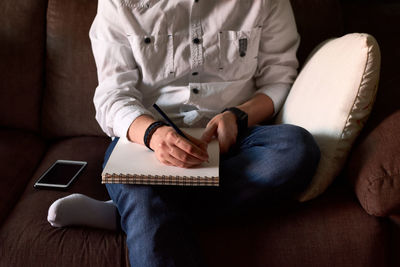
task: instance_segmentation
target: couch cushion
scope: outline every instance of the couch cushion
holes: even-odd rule
[[[5,219],[16,203],[23,192],[32,175],[36,169],[45,151],[46,144],[37,136],[31,133],[12,130],[1,129],[0,132],[0,174],[0,225],[4,219]]]
[[[380,66],[380,51],[376,40],[368,34],[349,34],[339,38],[329,40],[317,47],[304,66],[296,80],[282,109],[277,118],[277,123],[285,123],[298,125],[306,129],[314,136],[321,150],[321,159],[317,170],[308,188],[300,195],[300,200],[304,201],[314,198],[324,192],[341,170],[353,143],[363,127],[372,108],[377,90]]]
[[[39,113],[40,108],[41,92],[43,85],[43,77],[45,37],[45,16],[47,5],[47,0],[0,0],[0,51],[0,97],[1,101],[0,110],[0,126],[9,128],[13,128],[38,131],[39,127]]]
[[[384,221],[365,213],[363,209],[358,204],[351,189],[342,190],[343,184],[336,188],[331,188],[321,197],[311,201],[287,206],[278,205],[274,210],[265,210],[265,205],[259,210],[251,214],[238,219],[223,220],[213,227],[201,227],[199,233],[201,243],[205,250],[210,267],[229,266],[266,266],[270,267],[293,266],[321,266],[362,267],[389,266],[388,259],[390,239],[389,234],[389,225]]]
[[[358,145],[352,154],[350,162],[347,169],[350,177],[355,187],[355,191],[361,204],[369,214],[379,216],[388,216],[394,214],[400,214],[400,111],[397,111],[382,122],[364,139]]]
[[[86,194],[97,199],[107,200],[108,198],[105,187],[101,183],[101,167],[103,156],[109,142],[108,138],[92,137],[83,137],[64,140],[51,145],[40,166],[37,170],[15,208],[0,229],[0,266],[32,266],[34,262],[36,266],[105,266],[126,266],[125,251],[126,247],[124,236],[121,232],[114,232],[94,229],[73,227],[67,228],[53,228],[47,221],[47,211],[52,202],[61,197],[76,192]],[[44,190],[33,189],[33,185],[36,180],[56,159],[84,160],[89,163],[68,191]]]
[[[104,135],[97,123],[95,119],[95,111],[93,103],[93,97],[97,82],[96,69],[88,35],[89,29],[96,13],[97,1],[88,1],[80,0],[72,1],[48,0],[47,27],[47,50],[46,73],[46,87],[44,93],[42,117],[43,115],[43,132],[45,136],[52,137],[59,137],[85,135]]]

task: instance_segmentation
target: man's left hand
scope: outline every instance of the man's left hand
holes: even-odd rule
[[[225,111],[225,112],[217,115],[208,123],[204,132],[201,138],[204,142],[209,143],[215,136],[219,142],[220,151],[222,154],[228,152],[230,147],[236,143],[237,136],[238,132],[238,128],[236,120],[236,116],[230,111]]]

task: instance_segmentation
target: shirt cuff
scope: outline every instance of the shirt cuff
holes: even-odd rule
[[[261,93],[266,95],[270,97],[273,103],[274,107],[274,111],[273,116],[275,116],[280,110],[290,90],[291,86],[290,84],[275,84],[273,85],[268,85],[261,88],[256,91],[255,94]]]
[[[116,117],[114,121],[114,125],[113,130],[115,135],[121,138],[126,139],[127,139],[128,133],[129,128],[133,121],[140,116],[144,115],[148,115],[153,117],[153,115],[151,112],[144,108],[135,108],[135,110],[131,110],[127,111],[126,110],[122,110],[116,114]]]

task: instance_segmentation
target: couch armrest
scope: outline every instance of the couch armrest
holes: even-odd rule
[[[347,170],[350,178],[354,186],[355,192],[361,204],[368,214],[379,216],[387,216],[395,214],[400,214],[400,111],[397,111],[383,121],[363,140],[355,148],[351,156]]]

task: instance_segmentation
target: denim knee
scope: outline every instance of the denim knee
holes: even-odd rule
[[[309,184],[318,165],[320,157],[320,150],[313,136],[305,129],[301,127],[293,125],[282,125],[282,128],[286,128],[281,133],[285,135],[285,139],[287,140],[288,149],[287,153],[290,158],[290,165],[286,166],[294,172],[294,178],[286,177],[292,180],[287,182],[295,184],[299,190],[304,190],[308,184]]]
[[[254,199],[265,198],[272,201],[277,201],[290,198],[304,190],[311,180],[318,164],[320,154],[319,149],[312,135],[307,131],[300,127],[292,125],[271,125],[267,126],[259,126],[250,128],[247,136],[242,140],[240,140],[240,146],[238,152],[229,157],[225,157],[221,162],[220,174],[222,187],[226,188],[228,197],[231,196],[232,202],[237,203]]]
[[[286,127],[290,129],[288,135],[288,140],[292,140],[292,145],[298,157],[299,163],[303,163],[310,164],[310,166],[315,166],[315,168],[318,163],[320,158],[320,150],[312,134],[305,129],[301,127],[293,125],[286,125]]]

